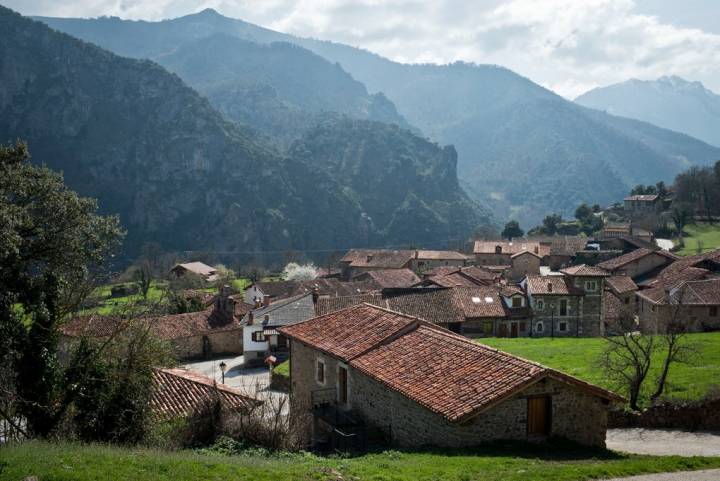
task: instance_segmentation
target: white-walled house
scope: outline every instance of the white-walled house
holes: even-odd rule
[[[243,324],[243,350],[245,365],[261,365],[267,356],[271,354],[281,359],[287,356],[287,341],[285,337],[277,332],[277,328],[297,323],[315,317],[315,308],[312,293],[306,293],[301,295],[277,301],[252,310],[246,314]]]

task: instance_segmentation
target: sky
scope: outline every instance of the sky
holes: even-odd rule
[[[634,78],[650,80],[667,75],[676,75],[689,80],[703,82],[707,88],[720,94],[720,0],[323,0],[0,0],[1,4],[27,15],[74,17],[116,16],[129,19],[158,20],[182,16],[210,7],[225,15],[295,35],[325,39],[361,47],[397,61],[445,63],[459,60],[503,65],[570,99],[590,89]]]

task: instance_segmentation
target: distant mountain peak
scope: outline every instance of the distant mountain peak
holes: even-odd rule
[[[225,17],[220,13],[212,8],[206,8],[194,14],[196,16],[217,17]]]

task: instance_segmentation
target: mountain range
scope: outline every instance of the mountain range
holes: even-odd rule
[[[80,19],[40,18],[51,26],[126,56],[152,59],[175,71],[211,99],[215,106],[229,116],[258,126],[269,125],[271,133],[286,126],[265,119],[255,120],[232,107],[232,97],[218,91],[209,85],[218,80],[206,76],[202,70],[220,71],[223,67],[197,61],[215,56],[208,44],[230,43],[228,36],[264,46],[309,57],[309,50],[364,84],[370,98],[381,94],[381,113],[364,116],[403,125],[408,124],[436,142],[455,145],[458,155],[458,172],[461,184],[475,200],[490,207],[499,219],[514,217],[527,226],[535,224],[550,211],[568,214],[581,202],[609,203],[624,195],[633,185],[673,179],[674,175],[693,164],[707,165],[720,157],[720,149],[683,134],[587,108],[569,101],[509,70],[498,66],[457,63],[446,65],[413,65],[397,63],[361,49],[321,40],[296,37],[223,16],[213,10],[205,10],[196,14],[159,22],[129,21],[116,18]],[[224,48],[216,63],[243,63],[244,49]],[[267,73],[264,62],[252,62],[277,92],[289,91],[277,83],[286,81]],[[276,46],[275,42],[291,43],[307,50]],[[244,91],[245,79],[231,83]],[[225,85],[221,92],[231,91],[236,87]],[[339,105],[331,108],[336,112],[346,108]],[[292,127],[290,137],[296,136]]]
[[[698,82],[690,82],[676,76],[666,76],[653,81],[632,79],[627,81],[591,90],[575,99],[576,103],[588,107],[605,111],[610,114],[633,118],[652,123],[658,126],[687,134],[715,146],[720,146],[720,95],[714,93]]]
[[[128,231],[126,255],[133,257],[144,242],[157,241],[166,249],[179,251],[262,252],[296,249],[343,249],[357,245],[412,244],[444,245],[448,239],[465,239],[476,226],[489,224],[489,214],[468,198],[458,184],[455,149],[431,143],[399,125],[405,123],[383,97],[368,95],[362,86],[341,72],[335,75],[350,87],[333,98],[346,100],[346,112],[328,112],[304,126],[287,146],[268,141],[267,135],[227,118],[180,78],[154,62],[122,57],[0,7],[0,140],[9,141],[19,138],[27,140],[34,160],[62,172],[68,185],[82,194],[98,198],[102,213],[117,213]],[[288,93],[279,88],[277,98],[289,108],[311,109]],[[395,124],[370,120],[376,115]],[[363,180],[352,184],[347,176]],[[312,112],[323,113],[322,105]]]

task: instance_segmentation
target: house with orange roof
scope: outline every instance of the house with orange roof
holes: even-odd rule
[[[473,446],[493,440],[542,440],[551,437],[565,438],[584,445],[605,446],[608,406],[625,401],[616,394],[561,372],[475,342],[422,319],[369,304],[361,304],[279,329],[290,341],[291,410],[300,418],[313,419],[305,426],[308,444],[333,448],[353,439],[366,440],[369,432],[378,432],[392,445],[414,448],[428,446],[459,448]]]

